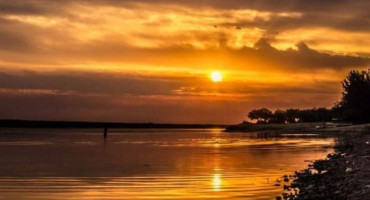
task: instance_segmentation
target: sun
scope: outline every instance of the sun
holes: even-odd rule
[[[211,78],[213,82],[221,82],[223,79],[222,74],[218,71],[213,71],[211,74]]]

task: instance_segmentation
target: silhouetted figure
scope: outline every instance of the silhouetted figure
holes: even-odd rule
[[[104,139],[107,138],[107,127],[104,127]]]

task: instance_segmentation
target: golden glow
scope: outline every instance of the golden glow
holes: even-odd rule
[[[212,182],[213,188],[213,190],[216,191],[220,191],[221,189],[222,184],[221,175],[219,174],[215,174],[214,173]]]
[[[256,9],[243,6],[233,9],[209,6],[199,7],[186,4],[149,3],[95,4],[76,2],[61,4],[60,13],[52,16],[50,12],[37,14],[10,12],[2,16],[7,23],[5,32],[9,34],[27,30],[24,34],[14,34],[15,39],[0,47],[0,71],[19,77],[23,75],[32,77],[26,80],[33,80],[34,74],[24,72],[30,70],[39,77],[51,77],[58,76],[76,79],[80,76],[96,84],[88,91],[79,85],[79,81],[72,81],[70,87],[59,86],[50,88],[46,82],[44,87],[30,86],[22,89],[3,88],[2,93],[45,93],[51,95],[93,95],[98,96],[111,95],[110,101],[114,105],[133,107],[140,101],[153,103],[148,110],[172,106],[188,111],[187,115],[196,115],[181,118],[169,116],[175,114],[170,110],[159,119],[164,121],[171,120],[192,120],[199,123],[203,120],[207,123],[238,123],[248,110],[262,106],[272,109],[294,107],[332,106],[340,97],[341,82],[350,68],[368,68],[366,64],[370,53],[369,32],[344,26],[322,26],[329,23],[319,23],[305,26],[306,15],[303,11]],[[146,118],[148,111],[139,106],[135,108],[142,111],[120,113],[122,120],[133,120],[132,115],[137,115]],[[302,26],[294,27],[284,25],[284,22],[297,22],[302,19]],[[310,58],[316,50],[329,60]],[[350,19],[355,12],[337,18],[340,25],[342,20]],[[295,45],[301,42],[306,43],[310,50],[301,49]],[[152,116],[147,119],[140,118],[135,120],[158,121],[158,117]],[[107,87],[98,84],[102,79],[113,80],[105,83]],[[267,41],[258,47],[258,41]],[[280,59],[279,54],[286,55],[285,59]],[[90,78],[85,77],[86,72],[91,73]],[[330,54],[341,56],[338,60]],[[116,120],[116,116],[112,113],[112,120]],[[269,99],[280,99],[275,102]],[[127,96],[134,100],[127,100]]]
[[[211,78],[213,82],[220,82],[223,80],[223,76],[222,75],[219,71],[215,71],[211,73]]]

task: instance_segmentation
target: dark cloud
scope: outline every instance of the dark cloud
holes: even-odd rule
[[[217,63],[225,63],[230,66],[230,69],[249,70],[258,63],[258,70],[272,70],[296,72],[303,71],[315,71],[324,69],[339,70],[354,68],[362,68],[370,65],[370,59],[366,57],[321,52],[313,49],[304,43],[297,44],[295,49],[279,50],[270,45],[267,39],[261,38],[253,47],[244,47],[240,49],[231,49],[226,46],[227,38],[220,39],[220,48],[213,48],[204,50],[192,48],[191,45],[177,46],[166,46],[155,48],[146,48],[134,47],[124,43],[110,39],[97,41],[81,44],[68,43],[55,45],[46,49],[39,49],[38,45],[35,41],[29,42],[33,38],[30,36],[28,40],[27,37],[20,37],[14,45],[7,40],[0,40],[0,42],[11,48],[15,49],[15,54],[4,54],[0,56],[4,60],[19,60],[21,57],[24,61],[48,64],[48,63],[58,61],[68,63],[72,62],[77,63],[83,63],[87,61],[102,62],[112,62],[145,64],[171,67],[176,66],[190,67],[195,66],[202,67],[202,63],[210,62]],[[35,51],[28,54],[19,55],[17,48],[25,46]],[[17,37],[17,35],[8,34],[9,37]],[[33,43],[34,48],[28,46]]]
[[[255,49],[246,48],[245,51],[252,55],[256,56],[257,60],[266,59],[272,65],[280,66],[294,69],[299,71],[299,69],[304,70],[327,69],[340,70],[346,68],[353,68],[364,67],[370,64],[370,59],[366,57],[353,56],[347,55],[337,55],[326,53],[320,52],[310,48],[304,43],[302,42],[296,45],[297,50],[292,49],[282,50],[278,50],[271,46],[266,39],[260,39],[255,45]]]
[[[128,6],[137,3],[157,4],[178,5],[183,5],[198,8],[203,8],[205,7],[219,9],[252,9],[264,11],[281,12],[293,11],[294,12],[329,12],[334,11],[341,12],[356,8],[363,9],[370,5],[367,0],[359,0],[355,1],[347,0],[312,0],[308,1],[304,0],[282,0],[278,1],[272,0],[230,0],[226,1],[222,0],[196,0],[198,1],[190,0],[67,0],[61,1],[39,0],[33,0],[32,2],[25,0],[3,0],[1,4],[4,10],[13,8],[13,10],[17,10],[18,7],[28,7],[34,10],[38,7],[44,7],[49,8],[53,5],[64,5],[72,3],[119,6]]]
[[[331,54],[317,51],[309,47],[304,43],[297,44],[297,49],[279,50],[270,45],[266,39],[261,39],[255,44],[254,48],[246,47],[239,49],[231,49],[222,45],[228,41],[222,41],[221,48],[201,50],[185,46],[178,46],[155,48],[140,48],[123,45],[117,42],[113,42],[109,44],[101,42],[96,43],[92,43],[86,46],[81,46],[81,49],[75,49],[74,55],[93,58],[97,61],[113,61],[154,64],[168,66],[175,66],[180,64],[186,66],[197,66],[206,59],[213,62],[228,62],[235,65],[230,66],[230,69],[250,69],[250,67],[258,63],[260,70],[273,70],[305,71],[325,69],[340,70],[348,68],[356,68],[365,67],[370,64],[370,59],[366,57]]]
[[[330,13],[306,13],[301,16],[297,17],[274,16],[269,20],[258,18],[253,19],[255,20],[240,20],[235,22],[221,23],[216,25],[219,26],[231,27],[248,28],[252,28],[257,27],[261,29],[266,30],[268,34],[273,33],[278,34],[283,31],[292,30],[303,28],[319,28],[317,27],[331,28],[344,31],[355,32],[359,32],[368,33],[370,30],[370,18],[369,13],[360,13],[362,12],[354,13],[349,16],[343,16],[340,14],[335,14],[328,12]]]
[[[2,0],[0,3],[0,11],[4,12],[17,13],[34,14],[47,13],[47,10],[61,9],[61,6],[73,4],[98,5],[121,6],[128,7],[138,3],[150,4],[181,5],[197,8],[203,8],[205,7],[217,9],[251,9],[263,11],[280,12],[321,12],[325,13],[333,12],[340,13],[344,11],[351,11],[351,9],[355,9],[364,10],[370,6],[368,0],[359,0],[355,1],[349,0],[312,0],[308,1],[304,0],[282,0],[278,1],[272,0],[230,0],[226,1],[222,0],[199,0],[195,1],[191,0],[67,0],[61,1],[39,0]]]
[[[23,91],[37,93],[64,94],[82,96],[122,96],[126,95],[141,96],[161,95],[166,96],[186,95],[189,96],[200,96],[215,93],[222,95],[254,95],[260,93],[266,93],[270,94],[275,93],[296,93],[319,94],[338,94],[340,84],[335,81],[327,81],[313,82],[307,85],[298,81],[294,82],[274,84],[272,83],[250,82],[244,83],[226,82],[216,88],[209,84],[207,77],[202,78],[190,76],[185,77],[168,77],[121,74],[105,73],[95,73],[84,71],[65,71],[43,72],[31,71],[8,72],[4,72],[0,73],[0,88],[8,92],[14,91],[16,93],[20,93]]]
[[[69,8],[68,6],[74,3],[89,3],[85,0],[75,0],[77,1],[71,0],[60,1],[40,0],[2,0],[0,3],[0,15],[8,14],[13,15],[11,14],[22,15],[33,15],[56,16],[56,15],[63,16],[70,16],[68,12]],[[95,3],[92,0],[91,3]]]
[[[39,40],[38,39],[38,35],[35,35],[35,28],[32,26],[21,23],[17,23],[10,20],[0,18],[0,51],[9,51],[21,53],[24,52],[29,52],[29,53],[35,50],[38,46],[38,45],[35,41]],[[27,30],[27,32],[25,31],[23,30]]]
[[[20,71],[22,72],[10,73],[0,73],[0,87],[4,89],[12,89],[18,90],[22,89],[33,90],[38,90],[55,91],[58,93],[72,93],[78,95],[171,95],[172,91],[180,87],[184,78],[177,78],[172,80],[168,78],[163,78],[147,77],[131,75],[122,75],[102,73],[93,73],[85,71],[78,72],[64,71],[44,73],[32,71]]]
[[[299,12],[304,15],[299,18],[294,18],[280,17],[274,14],[271,20],[267,21],[257,18],[252,21],[244,21],[234,22],[229,24],[238,27],[257,27],[266,29],[270,31],[278,31],[303,27],[330,27],[350,31],[369,31],[369,19],[370,2],[367,0],[359,0],[355,1],[347,0],[309,0],[282,0],[278,1],[272,0],[231,0],[227,1],[221,0],[200,0],[196,1],[182,0],[88,0],[67,0],[61,1],[39,0],[28,1],[26,0],[4,0],[0,2],[0,14],[41,15],[59,15],[75,20],[79,17],[69,14],[69,6],[78,4],[83,5],[98,6],[102,5],[107,6],[126,7],[124,8],[138,9],[138,13],[143,8],[136,5],[139,3],[153,5],[177,5],[191,7],[195,9],[206,8],[210,8],[222,10],[231,9],[248,9],[262,11],[286,13],[289,12]]]
[[[32,2],[33,1],[18,1],[16,0],[12,1],[8,0],[4,0],[0,2],[0,13],[3,14],[32,14],[30,15],[37,14],[42,14],[44,10],[36,1]]]

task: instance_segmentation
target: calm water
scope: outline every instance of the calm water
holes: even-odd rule
[[[110,130],[108,138],[104,141],[102,135],[102,130],[91,130],[13,129],[0,129],[0,199],[254,199],[273,199],[282,192],[282,188],[274,185],[276,180],[286,174],[290,174],[307,166],[306,160],[318,159],[323,158],[332,151],[333,139],[329,138],[320,138],[314,135],[306,136],[299,135],[275,137],[262,137],[255,134],[239,133],[222,133],[221,129],[192,130]]]

